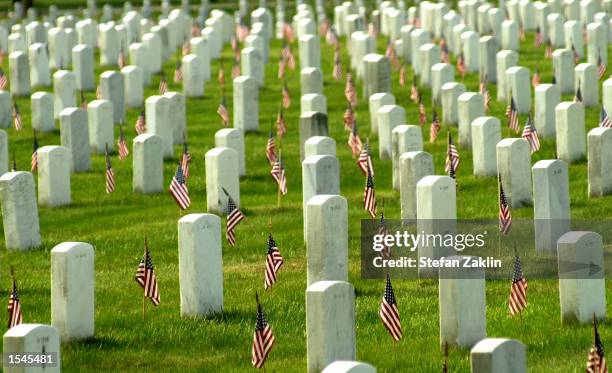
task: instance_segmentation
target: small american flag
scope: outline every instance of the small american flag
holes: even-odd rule
[[[450,61],[448,46],[446,41],[443,37],[440,41],[441,57],[441,61],[444,63],[449,63]]]
[[[432,110],[432,122],[430,128],[430,143],[434,143],[435,142],[437,138],[441,128],[439,120],[435,106]]]
[[[4,73],[3,69],[0,68],[0,90],[4,90],[7,87],[8,83],[8,79],[5,73]]]
[[[327,18],[322,21],[320,26],[319,29],[319,33],[320,37],[325,37],[332,26],[331,27],[331,23]]]
[[[182,162],[180,162],[177,168],[177,170],[173,178],[169,187],[169,192],[173,197],[179,206],[181,210],[185,210],[190,206],[191,202],[189,195],[188,189],[186,183],[186,179],[183,173]]]
[[[326,42],[330,45],[335,46],[339,46],[339,39],[336,31],[334,27],[330,27],[327,31],[325,35],[326,39]]]
[[[551,41],[549,39],[546,44],[545,58],[552,58],[553,50]]]
[[[346,81],[345,88],[344,92],[346,100],[350,102],[352,106],[352,107],[356,107],[357,103],[357,96],[352,76],[352,74],[348,73],[346,75]]]
[[[108,147],[106,147],[105,154],[106,168],[105,172],[105,176],[106,182],[105,181],[106,193],[108,194],[113,193],[115,190],[116,183],[115,178],[115,174],[113,169],[111,163],[110,157],[108,153]]]
[[[185,41],[182,45],[182,50],[181,48],[182,56],[186,56],[186,55],[190,54],[191,46],[190,48],[190,43],[189,41]]]
[[[290,43],[294,41],[295,37],[295,33],[293,28],[290,23],[285,23],[284,26],[283,30],[284,38],[290,42]]]
[[[580,82],[578,82],[578,86],[575,94],[574,101],[574,102],[581,103],[583,102],[583,99],[581,90],[580,86]]]
[[[533,122],[532,115],[530,114],[527,122],[523,130],[521,137],[528,141],[530,145],[531,153],[537,152],[540,148],[540,143],[537,132],[535,126]]]
[[[190,163],[192,159],[191,155],[190,155],[187,142],[185,141],[183,145],[183,150],[181,158],[181,166],[182,172],[186,180],[189,176],[190,170]]]
[[[393,289],[391,283],[389,274],[387,274],[385,290],[380,306],[379,315],[383,324],[390,334],[394,341],[399,341],[403,336],[399,312]]]
[[[347,102],[347,108],[344,113],[343,119],[344,125],[344,129],[348,131],[351,131],[353,124],[355,121],[355,115],[350,102]]]
[[[8,309],[9,318],[8,319],[8,327],[9,329],[22,323],[23,319],[21,308],[21,302],[20,304],[19,294],[17,288],[16,281],[13,277],[12,284],[12,289],[10,295],[7,309]]]
[[[96,90],[95,95],[97,100],[101,100],[104,99],[102,92],[101,86],[99,84],[96,88]]]
[[[339,51],[336,49],[334,53],[334,60],[333,71],[332,76],[334,80],[338,81],[342,79],[342,67],[340,58]]]
[[[168,86],[167,82],[163,73],[162,74],[160,78],[159,86],[158,90],[160,95],[161,95],[165,94],[168,90]]]
[[[16,102],[14,102],[13,105],[13,110],[12,114],[14,126],[16,131],[20,131],[23,129],[23,125],[21,115],[20,113]]]
[[[284,262],[284,260],[280,252],[276,243],[271,234],[269,234],[268,243],[268,249],[266,257],[265,284],[265,289],[267,289],[277,282],[277,273]]]
[[[532,85],[534,88],[538,86],[541,82],[541,77],[540,72],[538,67],[536,66],[535,72],[532,78]]]
[[[456,66],[457,70],[462,78],[466,75],[467,69],[466,65],[465,64],[463,53],[459,53],[461,54],[457,57],[456,64]]]
[[[32,173],[36,171],[38,167],[38,157],[37,153],[39,146],[36,131],[34,131],[33,147],[33,151],[31,157],[31,171]]]
[[[284,41],[283,44],[281,51],[281,56],[286,60],[288,67],[292,70],[296,69],[295,68],[296,63],[295,61],[295,57],[291,51],[291,46],[290,48],[289,44]]]
[[[290,95],[286,82],[283,83],[282,92],[282,104],[285,109],[289,108],[291,104],[291,100]]]
[[[364,209],[369,213],[372,218],[376,218],[376,199],[373,180],[372,175],[368,172],[366,180],[366,184],[364,192]]]
[[[363,173],[365,175],[369,174],[373,176],[374,175],[374,171],[371,156],[369,150],[369,145],[367,141],[362,148],[357,162],[360,169]]]
[[[220,86],[223,87],[225,84],[225,73],[223,65],[221,64],[218,71],[218,81]]]
[[[284,117],[283,110],[281,107],[277,115],[276,126],[277,124],[277,137],[281,140],[285,133],[287,133],[287,128],[286,123]]]
[[[284,79],[286,74],[286,68],[287,64],[286,59],[285,59],[281,56],[279,60],[278,69],[278,75],[277,75],[279,79]]]
[[[378,233],[381,236],[386,236],[388,233],[384,216],[384,212],[381,212]],[[385,244],[383,244],[383,248],[380,252],[381,257],[384,258],[390,258],[391,256],[391,247],[390,247]]]
[[[594,342],[592,347],[589,352],[588,357],[586,372],[589,373],[608,373],[608,369],[604,351],[604,347],[599,333],[597,327],[595,315],[593,315],[593,326]]]
[[[229,119],[229,114],[228,110],[226,106],[226,99],[224,94],[221,99],[221,101],[218,107],[217,112],[221,119],[224,127],[227,127],[230,117]]]
[[[237,26],[236,29],[236,33],[237,37],[240,42],[244,42],[249,33],[249,27],[244,24],[242,20],[241,20]]]
[[[377,38],[378,34],[378,30],[375,24],[371,22],[371,23],[368,24],[368,35],[372,36],[375,40]]]
[[[145,252],[141,260],[136,273],[135,280],[144,290],[144,297],[150,298],[153,305],[157,306],[160,302],[160,296],[156,277],[152,260],[147,245],[145,238]]]
[[[537,49],[538,48],[542,45],[543,41],[544,38],[539,26],[537,26],[534,38],[534,45]]]
[[[127,64],[127,60],[126,55],[123,49],[121,49],[120,53],[119,53],[117,62],[119,69],[123,69]]]
[[[424,105],[422,102],[422,101],[421,97],[419,100],[418,113],[418,118],[420,126],[423,126],[427,121],[426,113]]]
[[[519,131],[519,118],[517,109],[513,98],[511,98],[511,101],[509,107],[507,111],[508,117],[508,127],[514,130],[517,134]]]
[[[571,50],[573,54],[574,59],[574,63],[577,65],[580,59],[579,55],[576,48],[575,47],[573,43],[571,46]]]
[[[270,326],[267,322],[258,299],[257,300],[257,309],[258,307],[257,320],[253,339],[252,350],[252,365],[257,368],[262,368],[275,342],[275,338]]]
[[[417,87],[416,82],[413,78],[413,81],[411,87],[410,99],[415,103],[418,103],[420,100],[420,94]]]
[[[406,83],[406,70],[405,66],[403,66],[400,68],[399,77],[399,83],[400,87],[404,87]]]
[[[460,156],[457,148],[454,143],[452,136],[449,131],[448,138],[447,151],[445,165],[445,172],[454,179],[456,177],[456,173],[460,164]]]
[[[201,36],[201,31],[199,26],[197,22],[195,22],[192,24],[191,31],[191,35],[192,37],[196,37]]]
[[[135,125],[135,129],[138,135],[140,135],[146,133],[146,120],[145,111],[146,110],[142,109],[136,121]]]
[[[118,144],[118,150],[119,158],[120,160],[124,160],[129,154],[129,150],[126,142],[124,137],[122,125],[119,128],[119,136],[117,144]]]
[[[510,230],[512,223],[512,216],[510,208],[508,204],[501,180],[501,175],[498,180],[499,184],[499,229],[502,234],[508,234]]]
[[[270,174],[277,183],[280,191],[283,195],[287,195],[287,181],[284,164],[280,156],[279,156],[273,164]]]
[[[174,73],[173,79],[174,83],[178,83],[182,81],[183,77],[181,65],[181,61],[180,58],[177,62]]]
[[[519,257],[515,256],[514,268],[512,281],[509,299],[509,310],[512,317],[526,308],[527,304],[526,298],[527,282],[524,276],[521,263]]]
[[[234,229],[245,217],[244,215],[235,203],[231,196],[227,195],[228,199],[227,213],[226,236],[228,241],[231,246],[235,246],[236,242],[235,234]]]
[[[602,106],[600,113],[600,115],[599,126],[605,128],[612,128],[612,121],[608,115],[604,107]]]
[[[395,50],[393,42],[388,42],[387,47],[385,54],[385,55],[390,61],[392,66],[396,71],[398,67],[399,69],[399,63],[396,51]]]
[[[351,130],[349,134],[348,142],[347,142],[352,152],[353,157],[357,156],[361,153],[362,145],[363,147],[362,142],[359,136],[357,128],[357,122],[355,121],[354,120]]]
[[[490,92],[488,89],[486,81],[486,76],[483,80],[482,78],[479,85],[479,91],[482,96],[483,96],[484,100],[484,107],[485,111],[489,111],[492,99]]]
[[[270,129],[270,132],[266,147],[265,153],[266,157],[271,165],[273,165],[276,161],[277,157],[275,147],[276,149],[275,141],[272,129]]]
[[[601,55],[599,55],[598,58],[598,79],[600,80],[605,76],[607,67],[606,66],[601,57]]]
[[[232,79],[234,79],[240,76],[241,72],[240,69],[240,65],[238,59],[234,58],[234,62],[232,68]]]
[[[521,23],[519,26],[519,35],[520,41],[525,41],[526,39],[526,35],[524,27],[523,27]]]

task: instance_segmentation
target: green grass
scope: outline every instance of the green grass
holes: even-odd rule
[[[302,240],[301,168],[299,158],[299,70],[287,71],[293,106],[285,112],[289,131],[282,144],[287,171],[289,192],[279,209],[276,204],[276,190],[264,152],[270,121],[274,120],[281,96],[281,83],[276,77],[280,42],[273,39],[265,84],[260,93],[260,133],[246,135],[247,175],[241,181],[241,205],[248,218],[237,228],[238,247],[223,245],[225,313],[211,319],[185,319],[180,317],[177,246],[177,221],[181,214],[168,193],[145,196],[131,192],[131,157],[123,163],[113,157],[118,189],[112,196],[105,193],[103,155],[94,155],[90,172],[72,175],[72,206],[64,208],[40,208],[40,225],[44,245],[38,250],[19,252],[0,251],[1,299],[8,299],[9,266],[14,265],[20,287],[25,323],[50,323],[50,250],[57,244],[68,240],[93,243],[96,250],[96,337],[90,340],[62,345],[62,365],[65,371],[251,371],[250,350],[256,313],[255,290],[260,292],[263,308],[278,340],[266,364],[268,372],[305,371],[306,353],[304,292],[306,287],[306,250]],[[438,325],[437,282],[433,280],[395,280],[394,285],[406,337],[395,345],[378,319],[378,308],[385,283],[381,280],[361,280],[359,256],[360,220],[367,217],[362,207],[363,179],[352,159],[342,121],[345,105],[343,83],[331,80],[332,48],[322,42],[322,60],[328,106],[330,135],[336,139],[341,173],[341,193],[349,202],[350,281],[356,288],[357,359],[373,364],[381,371],[439,371],[442,363]],[[529,371],[540,372],[582,371],[591,341],[591,326],[561,326],[557,280],[529,280],[528,307],[522,322],[508,317],[507,304],[509,281],[487,281],[487,331],[489,336],[515,338],[527,345]],[[221,94],[216,78],[219,60],[213,62],[212,80],[206,83],[205,98],[187,100],[188,138],[193,159],[189,187],[193,204],[188,213],[206,212],[204,154],[214,146],[214,134],[221,126],[216,110]],[[473,178],[470,152],[461,149],[462,163],[458,175],[458,218],[493,218],[497,217],[497,184],[495,178]],[[569,166],[572,218],[608,219],[612,202],[611,198],[587,198],[587,170],[585,161]],[[142,254],[143,236],[148,235],[161,291],[161,305],[155,309],[149,305],[147,322],[142,322],[141,291],[132,278]],[[263,277],[268,219],[272,217],[275,237],[286,262],[272,291],[263,292]],[[18,169],[28,169],[32,147],[29,99],[17,99],[27,128],[19,133],[9,128],[10,150],[15,151]],[[399,193],[391,188],[391,163],[375,158],[377,196],[384,201],[387,218],[399,218]],[[551,61],[542,59],[544,50],[534,50],[530,33],[520,52],[520,64],[533,70],[538,63],[545,83],[552,79]],[[399,104],[406,108],[407,123],[417,123],[418,107],[409,101],[409,87],[398,87],[398,71],[393,72],[393,92]],[[450,349],[450,372],[469,372],[469,350]],[[434,155],[436,174],[442,174],[446,146],[442,135],[434,145],[425,142],[425,150]],[[369,112],[358,81],[359,104],[356,110],[363,139],[367,136]],[[177,164],[180,147],[175,146],[175,158],[164,163],[165,186],[169,184]],[[532,162],[553,157],[553,140],[545,140],[541,151],[532,157]],[[133,126],[140,109],[127,111],[127,142],[135,136]],[[59,131],[40,135],[41,146],[59,144]],[[477,74],[469,74],[463,81],[469,91],[478,91]],[[598,108],[587,109],[587,128],[597,126]],[[222,55],[229,82],[232,55],[227,45]],[[506,104],[494,102],[489,114],[502,119]],[[604,342],[612,340],[609,322],[600,327]],[[531,207],[513,211],[515,217],[532,218]],[[165,63],[165,75],[171,78],[175,59]],[[158,78],[146,90],[146,96],[156,94]],[[232,82],[226,88],[231,113]],[[373,154],[378,154],[377,139],[371,138]],[[348,55],[343,47],[343,67],[348,67]],[[386,42],[380,38],[378,49],[383,54]],[[430,102],[429,90],[424,90],[424,102]],[[429,124],[422,131],[427,141]],[[182,88],[171,83],[171,91]],[[88,99],[93,99],[95,93],[87,92]],[[96,75],[105,70],[96,66]],[[496,86],[490,85],[494,98]],[[292,46],[297,58],[297,44]]]

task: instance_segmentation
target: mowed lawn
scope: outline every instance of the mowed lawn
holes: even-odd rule
[[[241,207],[248,218],[237,228],[237,247],[223,246],[225,312],[210,319],[181,319],[178,275],[177,220],[186,213],[206,213],[204,154],[214,146],[214,133],[223,127],[216,112],[222,93],[216,78],[221,61],[225,69],[228,106],[232,113],[232,87],[230,75],[233,56],[229,46],[224,47],[223,58],[212,63],[212,80],[206,83],[205,98],[187,100],[188,140],[193,160],[188,184],[193,204],[183,215],[167,192],[156,195],[142,195],[131,192],[131,156],[123,162],[112,156],[117,178],[117,191],[110,195],[105,194],[103,154],[92,156],[92,171],[72,175],[72,206],[63,208],[40,208],[40,225],[44,245],[38,250],[19,252],[0,251],[1,299],[8,300],[10,266],[15,266],[25,323],[50,323],[50,249],[64,241],[90,242],[96,249],[96,337],[90,340],[62,345],[62,366],[65,371],[251,371],[251,346],[256,314],[255,291],[259,292],[265,314],[275,333],[276,343],[267,361],[266,371],[284,372],[306,370],[305,290],[306,286],[306,251],[303,241],[301,179],[299,152],[299,68],[286,74],[292,102],[285,114],[289,131],[281,143],[287,171],[289,192],[278,207],[276,189],[264,151],[271,122],[275,120],[281,97],[282,82],[276,77],[281,43],[273,39],[266,71],[266,82],[259,95],[260,132],[246,134],[247,176],[241,179]],[[378,319],[378,309],[384,288],[384,280],[360,280],[360,219],[367,218],[362,202],[364,179],[350,153],[342,119],[345,108],[344,81],[336,82],[331,78],[333,49],[322,41],[322,63],[328,107],[330,136],[335,137],[341,173],[341,193],[349,202],[350,281],[356,290],[357,359],[373,364],[381,371],[440,372],[443,358],[439,343],[437,280],[394,280],[394,286],[406,338],[395,344]],[[515,338],[526,344],[530,372],[583,372],[592,336],[591,326],[561,326],[557,280],[531,280],[527,272],[529,305],[522,322],[508,316],[507,303],[510,281],[487,281],[487,332],[489,336]],[[460,149],[462,160],[458,175],[458,218],[497,218],[497,179],[472,177],[471,152]],[[573,218],[608,219],[612,198],[587,198],[587,166],[585,161],[570,166],[570,187]],[[142,291],[133,278],[142,253],[144,236],[148,236],[162,299],[159,308],[148,304],[146,322],[142,318]],[[391,161],[379,161],[377,138],[370,136],[376,172],[376,191],[379,201],[384,200],[386,218],[400,218],[399,192],[391,190]],[[17,99],[26,127],[21,133],[8,128],[10,151],[15,153],[18,170],[29,170],[32,141],[29,98]],[[277,284],[269,292],[263,289],[268,222],[272,218],[273,234],[285,259]],[[543,58],[544,49],[534,49],[532,32],[521,46],[519,64],[533,70],[539,65],[543,82],[551,82],[553,61]],[[398,71],[393,71],[393,92],[398,103],[406,108],[407,123],[418,124],[418,107],[409,100],[411,75],[405,88],[398,85]],[[427,105],[428,123],[423,129],[425,150],[433,154],[436,173],[442,175],[446,145],[443,134],[434,145],[428,143],[431,108]],[[363,141],[369,134],[368,101],[362,98],[359,80],[357,119]],[[450,349],[451,372],[469,372],[469,350]],[[175,158],[164,162],[164,183],[168,186],[176,169],[181,146],[175,146]],[[128,109],[125,133],[129,144],[135,136],[134,123],[141,109]],[[532,157],[532,162],[553,157],[553,140],[544,140],[542,149]],[[38,136],[41,146],[60,144],[59,127],[55,132]],[[588,108],[586,120],[588,129],[597,126],[599,108]],[[461,80],[469,91],[478,91],[478,78],[476,72]],[[605,345],[612,346],[610,323],[606,322],[599,328]],[[503,119],[506,104],[494,101],[489,114]],[[165,75],[171,78],[176,64],[176,56],[165,64]],[[154,77],[144,96],[156,95],[159,77]],[[515,217],[532,218],[532,208],[512,211]],[[342,38],[342,61],[345,72],[350,61]],[[378,51],[384,53],[387,41],[380,37]],[[430,102],[430,90],[423,90],[425,104]],[[180,91],[182,86],[170,82],[170,90]],[[95,92],[86,92],[87,100],[94,100]],[[96,66],[96,76],[107,69]],[[488,85],[495,98],[495,84]],[[299,57],[296,42],[291,49]],[[2,67],[8,72],[8,57]]]

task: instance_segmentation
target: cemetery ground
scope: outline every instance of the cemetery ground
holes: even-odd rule
[[[241,208],[247,218],[237,229],[237,247],[223,243],[224,313],[209,319],[181,318],[179,310],[177,223],[181,213],[169,194],[143,195],[132,192],[131,157],[122,162],[113,156],[117,185],[115,193],[105,194],[104,155],[92,155],[92,171],[72,175],[72,206],[55,209],[40,207],[40,223],[43,247],[27,252],[0,251],[1,297],[8,300],[10,284],[9,267],[14,265],[19,285],[25,323],[50,323],[50,250],[61,241],[90,242],[96,249],[96,287],[95,338],[62,346],[62,368],[66,371],[251,371],[251,345],[256,314],[255,291],[259,292],[262,305],[277,341],[265,364],[268,372],[304,371],[306,367],[305,308],[306,252],[303,240],[301,180],[298,125],[299,111],[299,69],[287,71],[287,81],[293,103],[285,113],[288,131],[281,144],[288,180],[288,193],[277,207],[277,192],[264,151],[271,122],[275,120],[281,98],[281,81],[276,78],[280,41],[272,40],[265,85],[260,92],[260,132],[245,135],[247,175],[241,179]],[[349,282],[355,286],[357,359],[375,365],[379,371],[440,371],[444,358],[439,345],[438,280],[394,280],[394,286],[405,337],[395,344],[379,320],[378,311],[384,288],[384,280],[360,280],[360,220],[368,217],[362,206],[364,179],[350,153],[342,120],[345,107],[344,82],[331,79],[333,48],[323,42],[321,54],[328,108],[330,136],[336,140],[341,173],[341,194],[349,201]],[[529,280],[528,306],[521,319],[509,317],[507,302],[511,281],[487,281],[487,336],[519,339],[527,346],[528,365],[533,372],[556,372],[583,371],[593,335],[591,325],[561,326],[557,280]],[[193,160],[188,185],[193,204],[184,214],[206,212],[204,153],[214,147],[214,133],[222,127],[216,111],[222,94],[215,76],[222,62],[227,78],[225,93],[232,113],[231,50],[226,44],[222,59],[211,61],[211,80],[206,83],[204,99],[187,98],[188,143]],[[471,152],[460,149],[462,159],[457,178],[457,218],[498,218],[497,183],[495,177],[479,178],[472,176]],[[612,197],[588,199],[586,160],[569,165],[572,219],[610,219]],[[146,322],[142,316],[142,291],[133,278],[142,255],[144,236],[148,236],[161,294],[161,303],[157,308],[148,303]],[[399,193],[391,188],[391,161],[380,161],[374,156],[376,193],[388,219],[400,218]],[[19,171],[29,169],[33,135],[31,130],[29,97],[17,100],[26,127],[22,132],[8,131]],[[269,218],[273,225],[273,234],[285,259],[278,281],[268,292],[263,289]],[[543,83],[552,81],[552,61],[544,58],[544,48],[533,48],[533,33],[521,45],[519,64],[533,71],[539,66]],[[398,71],[393,71],[393,94],[406,111],[407,123],[418,123],[418,106],[409,100],[411,75],[405,88],[398,85]],[[434,155],[435,174],[443,174],[446,143],[442,134],[434,145],[424,140],[424,149]],[[368,101],[361,97],[361,82],[357,80],[359,101],[356,111],[361,138],[365,140],[369,133]],[[450,349],[450,372],[469,371],[469,349]],[[164,162],[164,185],[170,185],[182,147],[176,145],[174,159]],[[542,140],[542,149],[532,156],[532,162],[554,158],[553,140]],[[128,109],[125,132],[128,145],[136,135],[133,126],[141,109]],[[597,126],[599,108],[586,108],[586,130]],[[39,136],[40,146],[59,143],[59,129]],[[605,320],[600,328],[604,344],[612,346],[611,323]],[[470,74],[461,80],[469,91],[478,91],[478,74]],[[504,120],[505,103],[493,101],[489,114]],[[533,208],[514,209],[514,218],[532,218]],[[176,56],[164,65],[165,77],[173,77]],[[145,90],[146,97],[157,93],[157,77]],[[350,59],[342,47],[343,71],[347,70]],[[431,106],[427,105],[428,122],[422,134],[427,135],[431,118]],[[378,53],[384,53],[386,40],[378,38]],[[373,154],[377,153],[377,139],[370,137]],[[182,86],[170,82],[170,91],[180,91]],[[430,90],[423,90],[425,104],[430,102]],[[612,294],[612,284],[606,283],[608,299]],[[86,98],[93,101],[95,92],[86,92]],[[105,70],[96,65],[96,77]],[[1,68],[8,72],[8,57]],[[502,136],[511,137],[504,125]],[[494,98],[496,86],[488,85]],[[291,47],[297,57],[297,43]],[[571,100],[571,95],[564,95],[562,100]],[[521,115],[521,127],[527,118]]]

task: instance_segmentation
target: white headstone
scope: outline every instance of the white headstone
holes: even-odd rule
[[[87,108],[87,114],[89,130],[89,142],[92,152],[99,154],[104,154],[106,150],[111,151],[114,149],[114,135],[113,112],[113,104],[107,100],[95,100],[88,103]]]
[[[201,97],[204,95],[205,83],[205,78],[202,72],[202,68],[200,65],[200,60],[195,54],[188,54],[182,58],[181,66],[182,72],[183,94],[187,97]]]
[[[403,153],[423,150],[423,143],[421,127],[416,125],[408,125],[402,124],[393,128],[392,135],[392,177],[393,187],[396,191],[400,189],[400,157]]]
[[[159,136],[162,140],[164,158],[168,158],[173,157],[174,131],[170,116],[170,99],[164,96],[154,95],[147,98],[145,102],[145,107],[146,125],[147,133]]]
[[[534,120],[534,122],[539,138],[554,138],[556,133],[555,124],[555,108],[561,101],[561,92],[558,85],[554,84],[539,84],[535,89]]]
[[[509,204],[512,208],[518,208],[533,204],[532,203],[531,162],[530,157],[530,148],[527,140],[520,138],[506,138],[497,143],[497,169],[502,181],[502,185]]]
[[[198,317],[214,315],[223,311],[223,280],[221,230],[221,222],[218,216],[211,214],[190,214],[181,218],[178,223],[179,267],[180,297],[181,316],[186,317]]]
[[[4,173],[0,178],[0,198],[2,210],[2,216],[6,248],[10,250],[24,250],[40,246],[41,242],[37,202],[33,175],[29,172],[17,171]]]
[[[373,134],[377,134],[379,130],[378,117],[378,112],[380,108],[386,105],[395,105],[395,97],[390,93],[375,93],[369,97],[369,105],[370,117],[371,131]]]
[[[473,120],[477,118],[485,115],[484,108],[484,98],[482,94],[474,92],[465,92],[460,95],[457,100],[458,112],[458,141],[461,146],[469,148],[472,148],[472,136],[471,129]]]
[[[76,88],[85,91],[90,91],[95,89],[94,64],[93,48],[83,44],[79,44],[72,49],[73,71],[76,77]]]
[[[556,143],[557,157],[569,163],[572,163],[583,158],[586,153],[586,143],[585,114],[584,107],[581,103],[571,102],[562,102],[555,107],[556,137]]]
[[[478,117],[472,121],[471,128],[472,132],[473,172],[475,176],[497,176],[497,171],[496,145],[501,139],[501,123],[499,119],[495,117]]]
[[[131,108],[142,107],[144,101],[143,94],[143,82],[142,69],[137,66],[130,65],[124,67],[121,71],[124,78],[124,93],[125,105]]]
[[[124,94],[125,90],[124,85],[124,78],[123,74],[117,71],[105,71],[100,76],[99,88],[102,99],[110,101],[113,109],[112,116],[113,121],[115,124],[120,123],[124,123],[125,117],[125,99]]]
[[[95,283],[94,250],[93,246],[87,243],[79,242],[63,242],[54,247],[51,251],[51,324],[59,330],[63,342],[89,338],[94,336],[95,300]]]
[[[51,354],[51,363],[39,366],[26,368],[20,367],[9,366],[8,359],[4,359],[3,366],[4,373],[15,373],[19,372],[30,373],[38,372],[53,373],[57,373],[61,372],[61,353],[60,336],[58,331],[54,326],[39,324],[20,324],[8,330],[3,337],[3,352],[13,354],[24,354],[36,352]]]
[[[498,338],[485,338],[477,343],[472,349],[470,353],[471,373],[527,373],[527,367],[526,348],[524,344],[517,340]]]
[[[222,214],[223,215],[227,213],[228,196],[224,193],[223,188],[227,191],[238,207],[240,204],[239,167],[238,154],[234,149],[226,148],[214,148],[205,153],[206,183],[207,209],[210,213]]]
[[[54,101],[53,94],[46,92],[37,92],[31,95],[31,116],[32,128],[40,132],[50,132],[55,129],[54,114]]]
[[[330,137],[324,136],[314,136],[307,139],[304,146],[305,148],[305,158],[306,158],[312,155],[325,155],[336,156],[336,143],[334,139]]]
[[[69,149],[62,146],[44,146],[37,149],[37,156],[38,164],[37,168],[38,174],[38,201],[41,206],[57,207],[71,204],[71,188],[70,184],[71,164],[72,161]]]
[[[158,193],[163,191],[163,150],[162,139],[158,136],[150,134],[143,134],[134,138],[133,143],[133,191],[145,194],[154,193]]]
[[[444,84],[441,89],[442,105],[442,113],[443,123],[447,125],[456,125],[458,122],[458,100],[459,96],[465,92],[465,87],[463,84],[455,82],[450,82]]]
[[[401,154],[399,158],[399,184],[401,208],[401,219],[409,219],[413,220],[417,218],[417,183],[424,177],[434,174],[433,158],[430,153],[422,151],[412,151]]]
[[[84,109],[72,107],[64,109],[60,113],[60,129],[61,145],[65,146],[71,151],[73,172],[82,172],[90,170],[91,166],[90,157],[91,152],[89,140],[89,134],[87,113]]]
[[[591,130],[588,134],[588,184],[589,196],[594,197],[600,197],[612,193],[612,154],[609,149],[612,149],[612,129],[608,128],[596,127]]]
[[[25,96],[30,94],[30,72],[28,55],[22,51],[17,51],[9,54],[9,83],[11,94],[15,96]]]
[[[54,115],[55,119],[59,118],[60,112],[64,109],[77,106],[76,97],[76,77],[72,71],[60,70],[55,72],[53,76]]]
[[[239,176],[246,176],[245,158],[245,154],[244,133],[241,129],[237,128],[225,128],[218,130],[215,134],[215,147],[220,148],[224,147],[234,149],[238,155],[239,171]]]
[[[233,80],[233,115],[234,127],[238,128],[245,132],[256,132],[259,128],[259,85],[255,77],[248,76],[239,76]]]
[[[394,128],[406,122],[405,119],[405,109],[398,105],[385,105],[380,108],[378,112],[379,136],[379,155],[380,159],[392,159],[392,132]]]

